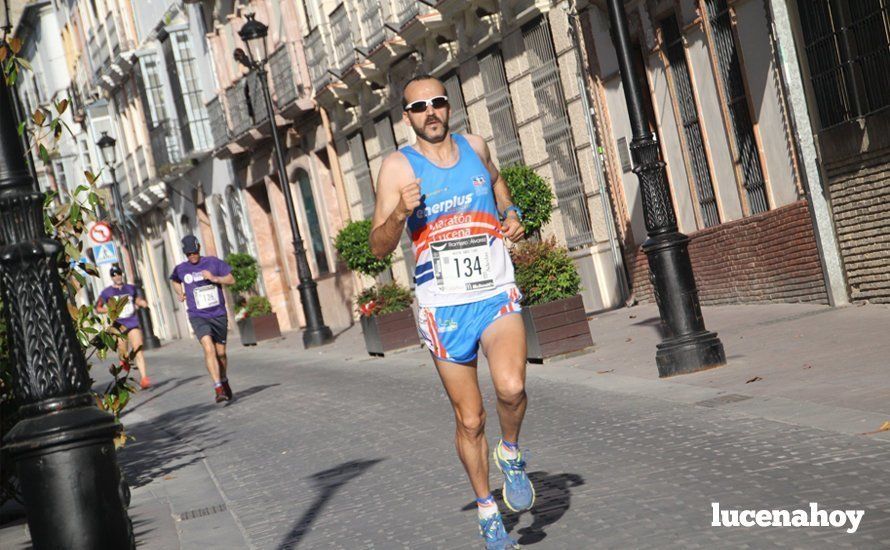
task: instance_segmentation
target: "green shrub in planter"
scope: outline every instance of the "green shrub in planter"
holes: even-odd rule
[[[541,241],[523,241],[516,245],[510,253],[514,264],[516,282],[524,296],[523,305],[531,306],[571,297],[579,293],[581,286],[581,280],[573,261],[569,256],[566,248],[557,245],[555,237]]]
[[[384,285],[376,286],[366,289],[360,293],[357,299],[358,308],[360,313],[365,316],[381,315],[405,310],[411,307],[413,298],[410,290],[394,282]]]
[[[258,279],[259,274],[257,260],[249,254],[239,253],[228,254],[225,260],[232,268],[232,272],[235,282],[230,288],[233,293],[238,294],[254,291],[255,285]]]
[[[550,221],[554,196],[550,185],[540,176],[527,166],[523,165],[514,165],[500,170],[506,183],[513,201],[523,214],[523,225],[527,234],[533,234]]]
[[[246,301],[244,308],[246,311],[246,317],[251,318],[264,316],[272,313],[271,302],[264,296],[251,296]]]
[[[371,226],[371,220],[349,222],[336,236],[334,244],[339,256],[343,259],[349,269],[373,277],[390,267],[392,260],[392,254],[383,259],[376,258],[371,251],[369,241]]]

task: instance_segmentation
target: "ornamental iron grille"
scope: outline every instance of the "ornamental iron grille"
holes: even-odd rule
[[[381,43],[385,37],[385,31],[381,3],[379,0],[358,0],[358,15],[363,43],[365,50],[369,52]]]
[[[522,163],[523,157],[513,114],[512,104],[501,53],[499,50],[494,49],[482,55],[479,59],[480,70],[486,95],[485,99],[492,127],[497,159],[501,168],[511,165]]]
[[[242,77],[231,87],[226,90],[226,101],[231,119],[231,130],[232,136],[239,136],[250,128],[252,123],[247,104],[246,85],[246,77]]]
[[[675,96],[682,122],[685,151],[692,170],[702,219],[705,228],[720,224],[719,214],[715,197],[708,159],[704,147],[696,100],[686,59],[683,39],[676,16],[672,15],[661,22],[665,53],[667,57]]]
[[[230,185],[226,191],[226,199],[227,205],[231,218],[231,223],[235,239],[235,243],[237,251],[243,253],[250,252],[250,241],[248,235],[240,191],[234,186]]]
[[[351,28],[351,24],[348,16],[344,4],[340,4],[330,15],[331,26],[334,49],[334,58],[336,62],[338,74],[341,75],[351,68],[355,61],[355,55],[353,38]]]
[[[210,119],[211,132],[213,137],[214,147],[217,148],[224,146],[228,141],[228,128],[224,110],[219,96],[214,96],[208,103],[206,108]]]
[[[174,91],[178,92],[174,96],[181,124],[184,141],[184,151],[211,149],[212,143],[209,119],[202,98],[203,93],[201,88],[200,79],[194,55],[194,48],[191,42],[189,34],[185,31],[178,31],[171,34],[165,45],[172,58],[168,58],[168,70],[174,66],[176,74],[171,76],[171,81],[175,81]]]
[[[738,50],[732,27],[731,16],[727,0],[705,0],[717,62],[719,67],[720,79],[731,120],[736,148],[734,152],[736,156],[735,162],[740,165],[751,215],[769,210],[761,164],[747,98]]]
[[[313,87],[316,92],[325,87],[330,82],[331,77],[328,71],[328,57],[326,51],[326,47],[323,27],[320,25],[314,28],[308,35],[305,43],[306,61],[309,69]]]
[[[888,0],[799,0],[798,5],[812,87],[816,102],[822,128],[827,128],[871,113],[890,105],[890,12]]]
[[[347,139],[347,144],[350,154],[352,162],[352,171],[359,193],[362,210],[363,219],[370,219],[373,215],[375,204],[374,192],[367,157],[361,132],[359,132]]]
[[[545,146],[549,158],[553,181],[569,248],[579,248],[593,243],[593,235],[583,185],[581,181],[574,143],[569,123],[565,97],[561,82],[556,57],[549,26],[543,18],[522,30],[523,41],[530,68],[535,98],[539,108]]]
[[[270,71],[275,92],[275,104],[279,109],[298,99],[300,95],[300,91],[295,83],[293,67],[288,44],[282,44],[269,58]]]
[[[394,0],[395,15],[396,21],[399,27],[402,27],[412,19],[418,15],[418,0]]]
[[[246,82],[245,92],[253,122],[253,124],[257,125],[268,120],[268,112],[262,87],[263,83],[260,81],[260,77],[254,70],[246,76],[247,84]]]
[[[468,118],[460,81],[458,74],[454,73],[444,79],[443,82],[450,105],[450,114],[449,127],[452,132],[464,134],[469,132]]]

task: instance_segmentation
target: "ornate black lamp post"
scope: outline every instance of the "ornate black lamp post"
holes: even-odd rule
[[[4,438],[4,450],[14,457],[34,548],[41,549],[62,548],[82,550],[135,547],[130,524],[121,494],[121,483],[113,439],[120,429],[111,415],[98,409],[90,392],[90,383],[85,358],[75,333],[60,280],[59,263],[64,248],[45,234],[43,219],[44,194],[37,190],[27,166],[8,87],[0,74],[0,285],[10,347],[13,387],[22,418]]]
[[[239,31],[239,36],[248,46],[249,54],[240,49],[236,49],[234,58],[240,63],[252,70],[256,70],[263,92],[273,139],[279,180],[285,200],[291,229],[299,282],[299,289],[306,325],[303,335],[304,346],[308,348],[327,344],[333,340],[332,332],[324,323],[318,295],[317,284],[312,278],[299,228],[286,170],[282,148],[276,125],[271,96],[268,88],[266,65],[268,61],[267,56],[266,38],[268,31],[268,27],[254,19],[254,14],[247,14],[247,21]]]
[[[639,84],[635,78],[624,0],[608,0],[613,41],[616,49],[633,135],[630,147],[641,188],[643,205],[648,238],[642,245],[647,256],[662,323],[669,333],[657,347],[656,360],[660,377],[693,372],[725,364],[726,360],[723,346],[716,334],[705,329],[698,294],[688,251],[689,238],[679,232],[666,179],[657,138],[650,132]]]
[[[116,140],[108,135],[104,131],[97,143],[106,166],[110,171],[112,179],[111,187],[115,206],[117,225],[121,240],[131,257],[132,271],[132,280],[136,290],[137,296],[144,299],[143,285],[135,259],[134,248],[125,219],[123,205],[115,170],[116,158]],[[143,349],[155,349],[161,347],[161,343],[158,337],[153,333],[153,325],[148,308],[137,308],[137,316],[143,335]]]

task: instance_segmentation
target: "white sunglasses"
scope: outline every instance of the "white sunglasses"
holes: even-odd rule
[[[414,101],[404,107],[405,112],[409,111],[416,114],[424,113],[428,107],[432,107],[434,109],[440,109],[448,106],[449,102],[447,96],[442,95],[426,99]]]

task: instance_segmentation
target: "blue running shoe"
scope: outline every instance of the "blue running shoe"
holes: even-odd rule
[[[485,542],[485,546],[486,550],[510,550],[519,549],[520,547],[513,539],[509,537],[505,529],[500,512],[488,517],[479,519],[480,532]]]
[[[499,440],[493,453],[493,457],[498,468],[505,476],[503,491],[504,502],[511,511],[518,512],[530,509],[533,505],[535,500],[535,493],[534,488],[525,471],[526,464],[520,451],[516,459],[507,459],[502,452],[502,442]]]

